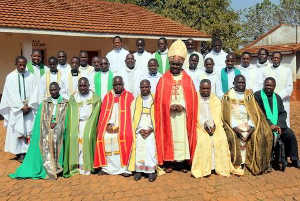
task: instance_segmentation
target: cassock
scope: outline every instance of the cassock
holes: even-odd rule
[[[92,73],[94,70],[94,68],[92,66],[88,65],[86,67],[82,67],[82,66],[79,67],[79,71],[82,77],[84,77],[88,78],[88,79],[90,83],[90,78]]]
[[[78,92],[71,96],[69,100],[69,106],[67,112],[68,117],[66,139],[65,145],[64,162],[64,177],[69,177],[78,174],[89,175],[93,169],[93,164],[96,135],[96,130],[100,107],[101,102],[100,97],[96,96],[91,90],[88,95],[82,95]]]
[[[158,64],[158,72],[162,74],[163,74],[169,70],[170,68],[170,66],[168,56],[168,50],[167,48],[164,52],[156,51],[157,52],[153,53],[153,57],[157,60]]]
[[[152,54],[148,52],[145,49],[143,53],[136,52],[133,54],[135,59],[136,60],[135,65],[141,69],[142,76],[143,75],[149,74],[148,73],[148,61],[152,58],[153,58]]]
[[[224,176],[228,176],[232,173],[242,175],[242,170],[234,168],[231,162],[230,153],[226,134],[223,127],[222,118],[221,103],[219,99],[213,94],[210,95],[210,97],[203,97],[198,93],[198,111],[197,134],[197,143],[191,170],[192,175],[196,178],[202,177],[210,175],[212,170],[215,170],[216,173]],[[204,124],[213,124],[216,128],[214,133],[211,137],[204,128]]]
[[[218,79],[218,73],[215,71],[211,72],[213,73],[208,73],[203,69],[201,69],[199,73],[198,81],[199,79],[197,86],[195,85],[197,91],[199,91],[200,87],[200,84],[201,80],[206,79],[210,80],[211,84],[211,93],[216,94],[217,94],[217,85],[219,80]]]
[[[63,171],[63,143],[66,129],[65,125],[66,119],[66,114],[68,103],[66,99],[63,99],[61,95],[58,99],[54,99],[50,97],[46,99],[41,103],[35,119],[35,121],[28,151],[23,162],[20,166],[14,173],[9,175],[11,178],[26,179],[24,178],[41,179],[57,179],[57,175]],[[51,130],[50,124],[51,122],[56,123],[56,126]]]
[[[71,95],[73,95],[78,89],[78,80],[82,77],[79,71],[77,74],[72,74],[70,70],[69,72],[62,77],[63,82],[64,82],[66,87],[65,88],[65,92],[66,93],[62,94],[64,98],[69,99]]]
[[[63,65],[59,64],[57,65],[57,69],[63,74],[61,75],[66,75],[71,69],[71,68],[70,64],[67,63]]]
[[[217,76],[218,78],[216,88],[217,93],[216,95],[221,99],[226,92],[233,87],[233,84],[235,76],[241,74],[239,69],[235,68],[235,67],[230,69],[226,67],[224,68],[223,68],[219,71]]]
[[[139,82],[141,75],[142,77],[140,69],[136,66],[132,69],[131,69],[126,66],[127,67],[124,67],[122,71],[119,72],[119,74],[123,79],[124,83],[124,87],[127,91],[131,92],[134,96],[135,97],[139,94],[138,91],[140,84]]]
[[[194,51],[190,53],[188,51],[187,56],[184,62],[183,67],[185,70],[189,68],[189,59],[192,54],[197,54],[199,57],[199,61],[196,69],[202,69],[204,67],[204,63],[203,56],[200,52]]]
[[[66,83],[64,82],[65,80],[61,77],[63,77],[62,73],[59,69],[56,73],[54,72],[49,71],[51,70],[46,70],[45,74],[46,75],[42,77],[40,81],[40,94],[41,94],[40,98],[41,98],[40,102],[42,102],[44,98],[50,97],[49,86],[50,88],[50,83],[55,82],[56,82],[59,84],[60,88],[60,94],[64,97],[66,97],[67,93],[66,90]]]
[[[36,84],[35,76],[26,69],[25,73],[19,73],[16,69],[7,75],[4,86],[1,103],[0,104],[0,113],[4,118],[4,126],[6,127],[5,152],[9,152],[13,154],[19,154],[26,153],[28,148],[28,144],[25,138],[29,138],[32,130],[35,115],[39,105],[38,88]],[[32,109],[28,114],[24,115],[22,109],[26,102]]]
[[[182,71],[180,75],[174,77],[169,70],[160,80],[157,86],[154,105],[155,107],[155,128],[158,164],[162,165],[164,161],[179,161],[191,159],[192,160],[196,144],[196,134],[197,112],[197,94],[192,80],[185,71]],[[186,109],[179,114],[172,114],[170,111],[170,104],[180,104]]]
[[[263,113],[254,98],[252,90],[247,90],[244,92],[237,92],[233,89],[230,89],[224,96],[222,100],[222,111],[224,127],[226,133],[230,151],[231,153],[231,161],[235,167],[240,167],[243,163],[253,175],[258,175],[264,173],[269,168],[272,148],[272,132]],[[232,128],[237,127],[243,131],[241,135],[248,140],[242,140],[242,138],[237,135]],[[249,126],[253,126],[256,130],[251,134],[247,131]]]
[[[227,53],[222,50],[218,53],[217,53],[213,50],[212,50],[205,56],[205,60],[207,58],[212,58],[214,62],[215,65],[214,66],[216,72],[221,71],[221,69],[225,67],[226,65],[225,61],[226,59]]]
[[[293,78],[291,69],[287,67],[281,65],[276,68],[272,66],[269,67],[264,70],[264,74],[263,79],[264,80],[268,77],[272,77],[276,80],[276,84],[275,93],[277,93],[281,98],[282,99],[285,110],[287,113],[287,125],[290,126],[290,97],[292,93],[293,89]]]
[[[155,135],[153,131],[145,140],[141,135],[139,131],[143,129],[155,129],[154,112],[154,106],[153,101],[154,98],[151,94],[147,96],[138,96],[133,103],[131,108],[131,112],[133,115],[133,146],[128,169],[131,171],[149,173],[155,173],[157,163],[156,154]]]
[[[118,73],[118,71],[122,70],[124,68],[124,64],[126,57],[129,53],[126,49],[122,48],[118,50],[116,50],[114,49],[107,53],[106,57],[109,61],[110,65],[110,68],[114,75],[117,75]]]
[[[259,69],[254,65],[251,64],[247,67],[246,68],[240,65],[236,68],[239,69],[241,74],[245,77],[246,81],[246,88],[248,89],[252,89],[254,92],[259,90],[262,89],[264,80],[263,77],[263,72],[262,74],[260,69]]]
[[[185,71],[191,78],[193,81],[194,85],[196,89],[196,91],[199,91],[200,82],[199,78],[200,72],[200,68],[197,68],[194,70],[187,68]]]
[[[159,81],[162,76],[158,71],[155,75],[152,75],[148,73],[144,75],[142,75],[142,76],[138,84],[140,84],[140,81],[144,80],[145,79],[149,80],[150,81],[151,91],[152,94],[155,94],[157,85]],[[138,85],[136,91],[136,94],[139,94],[140,93],[140,89]]]
[[[269,125],[278,125],[281,129],[282,133],[280,136],[285,145],[285,153],[288,158],[289,156],[291,160],[298,160],[298,147],[296,138],[293,131],[288,127],[287,122],[287,114],[285,110],[284,104],[281,98],[278,94],[274,93],[273,93],[275,97],[271,96],[270,97],[266,96],[267,98],[265,105],[261,95],[261,91],[257,91],[254,95],[257,102],[260,107],[266,116]],[[276,98],[277,106],[277,112],[278,116],[277,119],[277,123],[273,123],[271,119],[271,117],[266,114],[266,107],[268,106],[270,107],[270,111],[273,115],[275,114],[273,106],[274,106],[274,98]]]
[[[95,153],[94,158],[94,168],[102,167],[102,171],[103,171],[109,174],[115,174],[130,173],[127,169],[129,162],[130,153],[132,152],[133,131],[132,126],[131,105],[134,100],[134,96],[129,92],[125,90],[119,95],[111,91],[105,96],[101,108],[97,131],[97,137]],[[112,133],[108,133],[107,128],[107,124],[111,124],[115,130]]]
[[[103,100],[105,96],[113,87],[112,85],[113,81],[113,74],[111,71],[103,72],[99,71],[99,72],[94,71],[91,73],[90,80],[90,88],[95,92],[97,96],[101,97],[101,100]]]

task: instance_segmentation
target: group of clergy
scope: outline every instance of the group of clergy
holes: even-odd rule
[[[135,180],[139,180],[144,176],[151,182],[155,181],[157,176],[177,170],[187,173],[190,168],[192,175],[196,178],[207,176],[213,173],[225,176],[232,174],[241,175],[248,173],[259,175],[285,166],[289,157],[292,166],[300,168],[297,140],[293,132],[289,127],[289,99],[293,87],[291,70],[280,65],[282,55],[278,51],[272,54],[272,63],[268,62],[268,50],[259,49],[257,65],[251,64],[251,54],[247,52],[242,53],[240,66],[235,67],[236,57],[233,53],[226,54],[222,49],[222,40],[213,40],[212,51],[204,57],[195,51],[193,40],[189,38],[185,43],[180,40],[175,41],[168,50],[166,38],[158,39],[158,50],[152,55],[145,50],[145,41],[141,39],[136,40],[137,52],[133,54],[122,48],[122,39],[116,35],[113,39],[113,50],[104,57],[93,57],[92,66],[88,66],[88,53],[82,50],[79,57],[72,57],[69,66],[65,51],[59,51],[56,57],[49,57],[48,66],[43,65],[40,50],[33,50],[30,63],[23,55],[16,58],[16,69],[7,76],[0,105],[0,112],[4,117],[4,125],[7,129],[5,151],[15,154],[18,161],[22,163],[10,177],[14,178],[55,179],[59,176],[68,177],[78,174],[119,175],[127,177],[133,174]],[[277,160],[275,148],[279,141],[283,143],[284,160]]]

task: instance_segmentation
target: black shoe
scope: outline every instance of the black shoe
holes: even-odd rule
[[[292,166],[296,168],[300,168],[300,160],[293,160],[292,162]]]
[[[137,171],[134,175],[134,180],[137,181],[141,179],[142,177],[142,173],[138,172]]]
[[[22,163],[25,157],[25,154],[19,154],[19,155],[17,159],[18,162]]]
[[[121,176],[126,177],[130,177],[132,175],[128,173],[122,173]]]
[[[151,173],[149,174],[148,175],[148,181],[150,182],[154,182],[156,180],[157,176],[157,174],[155,173]]]

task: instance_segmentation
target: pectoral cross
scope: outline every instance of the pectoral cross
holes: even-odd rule
[[[172,97],[174,95],[175,96],[175,100],[177,100],[177,96],[180,95],[179,92],[178,93],[181,84],[181,80],[177,81],[174,81],[172,84]]]

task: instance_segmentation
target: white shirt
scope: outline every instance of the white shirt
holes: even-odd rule
[[[57,67],[58,70],[62,72],[62,74],[67,74],[71,69],[71,68],[70,64],[66,63],[65,65],[58,64]]]
[[[190,76],[193,81],[195,87],[197,91],[199,91],[199,87],[200,83],[199,80],[200,82],[199,77],[200,72],[199,68],[194,69],[196,70],[192,70],[188,68],[185,70],[188,75]]]
[[[94,94],[90,91],[88,94],[84,95],[81,94],[77,91],[74,97],[77,103],[83,103],[79,109],[79,119],[82,120],[87,120],[90,116],[92,112],[92,104],[87,104],[87,101],[91,99],[93,95]]]
[[[162,76],[158,71],[156,75],[150,75],[148,72],[147,74],[142,76],[140,80],[138,84],[140,84],[140,81],[144,80],[145,79],[149,80],[150,81],[151,89],[151,93],[154,94],[155,94],[156,90],[156,87],[159,81]],[[138,91],[137,94],[141,93],[140,92],[139,85],[137,88]]]
[[[200,84],[201,80],[206,79],[210,80],[211,82],[211,93],[217,94],[217,85],[219,80],[218,79],[218,72],[217,74],[214,70],[212,73],[208,73],[203,69],[202,68],[199,72],[198,82],[198,86],[196,88],[198,92],[200,88]]]
[[[124,84],[124,88],[128,91],[132,93],[135,97],[138,95],[137,90],[139,87],[139,82],[141,75],[139,69],[138,70],[135,66],[133,69],[129,69],[128,67],[125,67],[121,73],[122,79],[123,77]]]
[[[217,95],[220,99],[222,98],[224,94],[222,88],[222,84],[221,73],[222,69],[220,69],[217,74],[217,80],[216,89]],[[231,70],[227,69],[228,81],[228,90],[229,90],[234,86],[233,84],[235,76],[234,68],[229,69]]]
[[[134,52],[136,53],[133,54],[136,61],[135,66],[136,66],[140,69],[142,74],[145,75],[148,73],[148,61],[152,58],[153,58],[152,54],[148,52],[145,49],[143,53]]]
[[[126,57],[129,53],[126,49],[120,48],[122,49],[116,50],[114,49],[109,52],[108,52],[106,56],[109,61],[110,65],[110,70],[115,74],[117,74],[117,72],[122,70],[123,67],[124,69],[124,65]]]
[[[78,90],[78,80],[82,77],[80,73],[78,73],[78,76],[74,76],[70,73],[72,72],[70,70],[68,73],[64,75],[62,79],[66,87],[65,88],[65,95],[61,94],[65,99],[69,99],[70,96]]]
[[[263,78],[263,74],[260,69],[259,69],[254,65],[250,64],[248,67],[244,67],[240,65],[237,67],[240,71],[243,76],[245,77],[246,81],[246,88],[248,89],[252,89],[254,93],[255,92],[262,89],[263,87],[263,83],[264,79]]]
[[[218,53],[216,53],[213,49],[212,51],[208,53],[205,57],[205,59],[208,58],[212,58],[214,61],[214,65],[215,63],[214,67],[216,71],[218,71],[225,67],[226,67],[226,63],[225,62],[227,54],[227,53],[222,50]]]
[[[108,83],[109,75],[109,71],[105,72],[100,71],[99,74],[100,72],[101,80],[101,100],[103,100],[105,95],[107,94],[108,90]],[[96,72],[94,71],[93,71],[90,77],[90,89],[94,92],[95,92],[95,88],[94,77]]]
[[[82,67],[82,66],[79,67],[79,71],[82,77],[84,77],[88,78],[89,82],[90,80],[91,75],[94,70],[94,68],[92,66],[88,65],[86,67]]]

